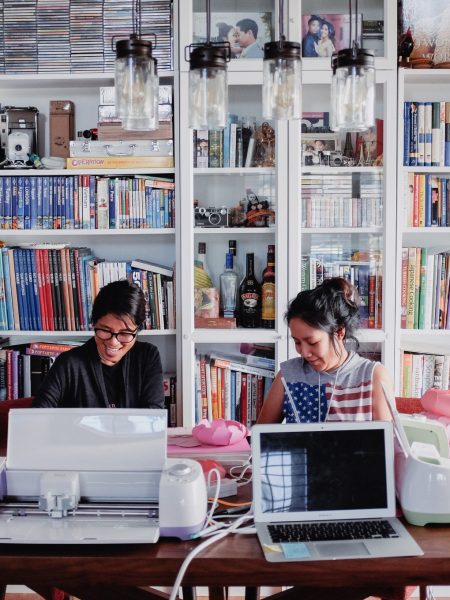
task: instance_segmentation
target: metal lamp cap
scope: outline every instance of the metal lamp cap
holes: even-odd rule
[[[335,68],[339,69],[343,67],[361,66],[371,68],[375,67],[374,51],[361,48],[348,48],[339,51],[336,56],[335,63]],[[333,62],[332,65],[334,68]]]
[[[264,44],[264,60],[277,59],[277,58],[290,59],[301,59],[301,47],[300,43],[296,42],[289,41],[283,40],[275,41],[268,42]]]
[[[126,58],[130,56],[148,58],[152,59],[152,42],[148,40],[139,37],[132,33],[129,38],[117,41],[116,46],[116,52],[117,58]]]
[[[211,67],[226,70],[226,63],[229,61],[230,55],[229,47],[225,45],[212,45],[201,45],[192,47],[189,56],[190,69],[199,69]]]

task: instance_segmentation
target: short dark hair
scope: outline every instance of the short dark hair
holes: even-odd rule
[[[315,15],[311,15],[311,16],[308,21],[308,26],[314,21],[318,21],[320,24],[322,21],[321,17]]]
[[[359,313],[358,309],[359,297],[353,285],[345,279],[340,277],[335,277],[326,280],[314,289],[300,292],[289,304],[285,317],[288,323],[294,318],[299,318],[310,326],[327,332],[333,342],[336,333],[345,328],[344,341],[351,341],[357,348],[359,344],[354,334],[359,325]]]
[[[250,30],[251,30],[256,40],[258,32],[258,26],[257,24],[254,20],[246,18],[237,22],[236,25],[238,27],[245,33],[246,33]]]
[[[138,328],[141,328],[145,320],[146,312],[146,303],[144,294],[141,288],[136,284],[125,279],[109,283],[101,288],[93,303],[91,318],[91,322],[95,325],[98,320],[108,314],[112,314],[120,319],[126,317],[132,320]]]

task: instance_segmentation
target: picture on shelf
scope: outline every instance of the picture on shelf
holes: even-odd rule
[[[302,133],[302,161],[305,166],[321,165],[326,166],[340,166],[342,162],[342,155],[340,151],[341,146],[339,136],[334,133],[310,133],[306,134]]]
[[[375,165],[382,160],[383,150],[383,120],[378,118],[375,121],[375,125],[364,132],[358,133],[356,137],[355,152],[357,160],[364,160],[367,165]]]
[[[240,12],[226,13],[213,12],[211,16],[211,42],[230,42],[231,58],[263,58],[263,49],[265,43],[273,39],[272,12],[244,13]],[[207,21],[206,13],[200,13],[193,14],[193,43],[202,43],[206,41],[206,25]]]
[[[306,134],[302,134],[302,147],[303,151],[319,152],[320,151],[339,151],[341,147],[339,136],[334,133],[310,133]]]
[[[302,16],[302,57],[330,57],[335,52],[350,47],[354,38],[361,47],[362,18],[362,14],[352,15],[352,27],[350,27],[350,14],[311,14]],[[350,37],[350,28],[352,34]]]

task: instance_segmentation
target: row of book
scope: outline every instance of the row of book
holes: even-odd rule
[[[232,114],[228,114],[228,126],[222,130],[193,130],[193,168],[235,168],[264,166],[265,156],[261,155],[264,145],[271,144],[273,157],[274,153],[275,136],[274,130],[267,124],[272,133],[272,138],[266,140],[261,130],[261,125],[257,125],[255,118],[247,118]],[[261,138],[260,143],[256,138]]]
[[[403,165],[408,166],[450,166],[450,102],[445,101],[431,102],[405,101],[404,106],[404,144]]]
[[[0,6],[0,72],[12,73],[61,72],[110,72],[114,70],[115,50],[115,40],[129,38],[135,18],[133,3],[123,0],[34,0],[30,2],[18,2],[6,0]],[[153,55],[158,61],[158,70],[173,70],[173,25],[171,0],[140,0],[141,22],[148,25],[142,33],[154,35],[157,39],[153,49]]]
[[[414,247],[402,248],[401,293],[401,329],[450,329],[449,303],[450,285],[450,252],[432,252],[428,248]]]
[[[401,354],[401,396],[406,397],[420,398],[429,388],[434,388],[445,390],[449,390],[450,368],[450,355],[441,355],[403,351]]]
[[[275,374],[275,360],[256,356],[233,356],[217,354],[208,354],[196,353],[196,373],[195,377],[196,401],[195,408],[196,420],[221,418],[237,420],[249,427],[256,421],[267,393],[273,381]]]
[[[43,380],[49,371],[56,357],[63,352],[68,351],[84,342],[74,342],[68,343],[35,342],[0,348],[0,401],[9,401],[24,397],[35,396]],[[169,428],[177,426],[176,393],[176,373],[163,373],[164,403],[167,412]]]
[[[408,172],[407,177],[407,186],[406,221],[406,227],[450,227],[450,177]]]
[[[349,227],[359,228],[364,227],[378,227],[383,225],[383,204],[380,197],[367,198],[363,197],[355,198],[330,195],[304,197],[302,192],[302,227],[311,228],[315,228],[319,227],[326,228]]]
[[[338,255],[328,254],[311,254],[302,256],[301,271],[301,290],[312,289],[319,285],[326,279],[334,277],[344,277],[357,289],[360,303],[359,310],[360,328],[382,329],[382,284],[383,280],[381,263],[376,260],[365,261],[349,260],[341,260]]]
[[[0,330],[51,331],[63,330],[76,331],[85,331],[89,329],[92,304],[100,288],[113,281],[127,278],[141,286],[147,299],[145,329],[171,329],[175,327],[174,293],[173,270],[156,264],[141,260],[126,262],[105,261],[95,256],[88,247],[72,248],[56,244],[49,248],[44,245],[31,248],[15,247],[1,247],[0,274]]]
[[[172,228],[175,224],[175,185],[172,179],[141,176],[113,177],[103,177],[91,175],[62,176],[5,176],[0,179],[0,229],[123,229],[146,228]]]

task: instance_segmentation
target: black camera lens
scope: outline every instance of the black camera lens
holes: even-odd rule
[[[211,225],[219,225],[221,221],[221,217],[219,213],[211,213],[209,216],[209,221]]]
[[[15,151],[22,151],[23,148],[21,144],[17,144],[16,146],[15,144]]]

